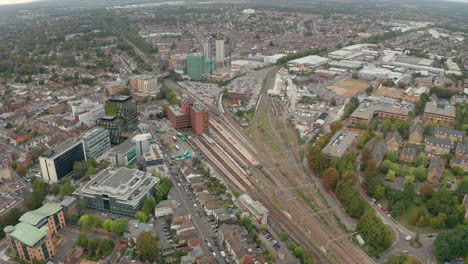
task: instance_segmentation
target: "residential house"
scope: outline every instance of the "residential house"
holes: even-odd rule
[[[448,139],[454,142],[457,141],[463,141],[465,134],[463,131],[455,130],[453,129],[436,126],[435,128],[434,126],[434,137],[444,139]]]
[[[453,167],[458,167],[462,168],[465,172],[468,172],[468,157],[464,156],[466,157],[453,157],[450,161],[450,166]]]
[[[423,127],[422,127],[418,125],[411,125],[409,129],[409,142],[412,143],[417,144],[422,142],[423,138]]]
[[[418,151],[417,148],[413,148],[409,147],[410,148],[402,148],[399,152],[399,160],[411,163],[415,162],[418,155]]]
[[[468,157],[468,144],[460,143],[459,143],[455,151],[455,156],[458,157]]]
[[[219,227],[218,233],[226,248],[227,253],[231,254],[234,263],[239,264],[250,264],[257,263],[259,264],[266,263],[261,253],[257,251],[255,242],[249,237],[247,230],[243,227],[236,225],[232,225],[224,224]]]
[[[440,180],[442,176],[442,173],[445,168],[445,161],[442,159],[434,157],[430,159],[430,161],[427,173],[427,181],[433,184],[438,185],[440,184]]]
[[[378,143],[375,144],[372,150],[372,155],[373,159],[377,161],[378,165],[379,164],[382,162],[387,150],[387,146],[385,142],[383,140]]]
[[[388,148],[394,150],[398,150],[400,146],[402,139],[401,135],[400,134],[398,131],[393,131],[395,132],[388,132],[385,138],[385,142]]]
[[[435,154],[448,154],[454,146],[453,142],[448,139],[443,139],[432,137],[427,137],[426,139],[425,152]]]

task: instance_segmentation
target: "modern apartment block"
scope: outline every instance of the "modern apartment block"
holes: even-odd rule
[[[132,96],[123,96],[121,95],[110,98],[106,103],[105,109],[106,111],[106,116],[102,117],[96,121],[97,126],[102,127],[109,131],[110,136],[110,140],[112,144],[118,144],[122,142],[127,138],[131,137],[136,129],[137,131],[138,121],[138,116],[136,103],[133,100]]]
[[[180,129],[191,128],[196,134],[205,133],[209,132],[209,114],[208,110],[204,108],[201,104],[197,103],[193,98],[184,98],[181,103],[181,107],[173,106],[168,107],[168,117],[172,124],[175,129]]]
[[[58,235],[58,231],[66,226],[65,218],[61,205],[54,203],[48,203],[37,209],[26,213],[19,219],[19,223],[15,226],[8,226],[4,228],[5,235],[9,243],[10,250],[12,255],[24,261],[31,263],[35,260],[42,260],[47,261],[56,255],[56,245],[52,240],[52,235]]]
[[[105,129],[101,127],[95,127],[82,135],[82,138],[85,150],[86,156],[88,158],[97,158],[111,148],[110,137],[109,132]]]
[[[187,56],[187,73],[192,80],[201,80],[205,74],[211,74],[212,72],[212,60],[207,55],[199,53],[195,53],[197,54],[192,54]]]
[[[428,102],[426,103],[423,116],[423,121],[425,122],[436,121],[441,121],[447,124],[452,125],[455,120],[456,116],[456,114],[455,107],[447,102],[438,101],[432,100],[434,101]]]
[[[154,194],[156,185],[159,184],[159,178],[155,177],[148,173],[135,169],[130,169],[123,167],[118,168],[109,168],[101,171],[81,188],[74,192],[75,196],[85,199],[89,208],[127,216],[133,216],[140,209],[147,198]]]
[[[156,94],[158,91],[157,87],[158,87],[157,77],[155,76],[143,75],[139,75],[137,76],[133,76],[129,78],[129,82],[130,90],[133,92],[141,93],[146,94]]]
[[[63,178],[69,175],[73,172],[73,166],[75,162],[80,161],[86,160],[85,151],[83,143],[80,139],[69,139],[64,142],[55,148],[47,151],[40,156],[39,159],[43,180],[49,183],[57,183]]]
[[[114,96],[123,91],[126,87],[127,82],[122,80],[118,80],[116,81],[105,85],[105,87],[107,90],[109,96]]]

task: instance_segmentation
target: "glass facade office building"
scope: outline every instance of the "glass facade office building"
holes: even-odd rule
[[[109,131],[101,127],[95,127],[82,135],[82,138],[85,150],[86,156],[88,158],[96,158],[98,157],[111,148],[110,137]]]
[[[87,207],[94,209],[126,216],[134,216],[137,211],[142,207],[145,200],[156,193],[155,188],[159,182],[159,178],[155,177],[148,173],[134,169],[130,169],[123,167],[118,168],[109,168],[100,172],[90,181],[80,189],[74,192],[74,195],[87,201]]]
[[[78,139],[69,139],[58,146],[52,150],[48,150],[39,157],[40,164],[43,180],[49,183],[54,183],[58,182],[65,177],[69,175],[73,172],[73,166],[75,162],[80,161],[86,160],[85,153],[82,141]]]
[[[112,144],[119,144],[127,138],[132,136],[130,135],[137,129],[138,123],[138,118],[137,107],[136,103],[131,96],[126,96],[118,95],[120,96],[115,96],[109,99],[106,103],[105,109],[106,115],[96,121],[97,126],[101,127],[109,131],[110,136],[110,140]]]

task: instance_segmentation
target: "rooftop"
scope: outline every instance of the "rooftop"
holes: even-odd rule
[[[132,148],[136,146],[135,145],[134,141],[133,143],[131,138],[128,138],[120,144],[116,146],[113,148],[114,152],[119,153],[126,153],[132,149]]]
[[[135,169],[131,169],[124,167],[118,168],[109,168],[101,171],[90,181],[86,183],[83,187],[75,192],[75,194],[82,195],[101,195],[105,194],[111,197],[114,197],[122,202],[135,203],[143,196],[154,186],[159,183],[159,178],[155,177],[148,173]]]
[[[54,149],[50,149],[48,150],[42,154],[42,157],[50,158],[54,158],[67,150],[75,145],[80,144],[82,144],[81,140],[78,138],[71,138],[63,142],[57,146]]]
[[[170,105],[169,108],[173,113],[176,116],[182,116],[187,114],[183,112],[182,112],[181,108],[178,106],[176,106]]]
[[[358,135],[357,134],[350,131],[343,130],[341,131],[336,133],[322,151],[326,156],[331,157],[342,157],[349,149],[358,137]]]
[[[323,64],[327,62],[328,60],[329,59],[318,56],[314,55],[309,55],[311,56],[308,56],[289,61],[288,64],[301,64],[314,66]]]
[[[424,112],[427,113],[445,116],[451,117],[455,118],[456,116],[455,108],[454,106],[447,103],[437,102],[427,102],[425,108]]]
[[[47,236],[47,226],[44,226],[39,229],[29,224],[20,222],[15,226],[8,226],[4,228],[4,231],[14,238],[31,247],[34,247],[35,244],[42,239]]]
[[[60,211],[62,208],[59,204],[55,203],[49,203],[45,204],[41,207],[35,210],[27,212],[23,216],[19,218],[19,221],[22,222],[32,225],[36,225],[43,219]]]
[[[117,95],[109,99],[110,102],[125,102],[132,99],[132,96],[122,95]]]

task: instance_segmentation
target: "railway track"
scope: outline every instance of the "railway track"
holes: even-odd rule
[[[227,176],[229,182],[233,184],[237,189],[247,193],[260,202],[269,209],[271,217],[275,224],[282,227],[291,237],[296,242],[314,255],[318,263],[348,263],[357,264],[372,263],[369,259],[355,252],[355,247],[348,241],[328,244],[328,255],[319,248],[325,248],[328,242],[343,234],[339,228],[335,229],[327,226],[331,224],[336,226],[334,218],[325,209],[317,195],[310,195],[304,196],[313,204],[318,205],[314,212],[310,205],[306,205],[303,196],[308,193],[299,192],[297,179],[288,182],[282,174],[281,165],[287,168],[291,165],[286,161],[277,168],[275,163],[268,159],[269,155],[265,155],[265,150],[254,148],[243,136],[238,130],[236,121],[227,113],[219,115],[217,107],[204,105],[213,113],[210,117],[210,128],[214,128],[218,137],[213,137],[228,153],[236,153],[235,158],[243,157],[242,161],[250,165],[252,176],[248,177],[238,172],[226,155],[212,146],[203,139],[197,138],[195,144],[215,165],[220,167],[221,171]],[[262,171],[254,164],[261,164],[267,168]],[[293,187],[289,190],[280,190],[282,186]],[[275,177],[268,178],[264,171]],[[325,212],[324,216],[316,212]],[[257,163],[249,162],[254,159]],[[263,105],[266,98],[261,101]],[[297,167],[292,170],[300,169]]]

